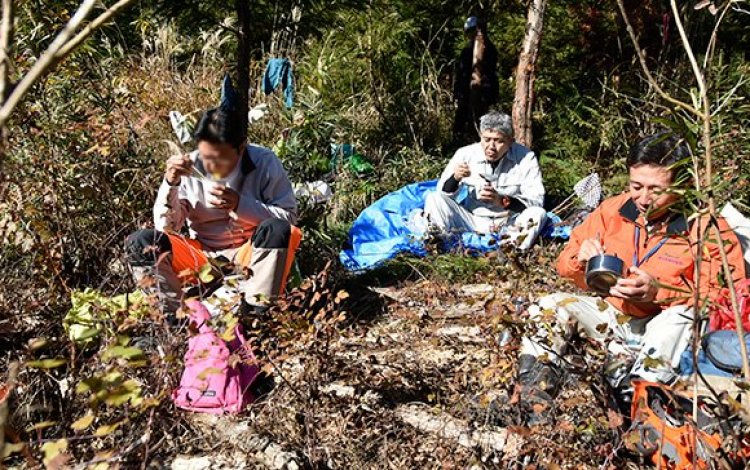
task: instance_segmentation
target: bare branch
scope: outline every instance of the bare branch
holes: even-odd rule
[[[58,62],[64,59],[71,51],[77,47],[86,39],[98,28],[108,21],[111,18],[134,1],[135,0],[120,0],[110,7],[96,18],[83,27],[81,31],[77,34],[55,53],[55,58]]]
[[[705,78],[699,66],[685,31],[676,2],[676,0],[670,0],[671,6],[674,17],[682,42],[695,76],[698,83],[700,94],[702,99],[706,98],[707,91]],[[704,113],[703,119],[708,119],[710,116]]]
[[[699,117],[703,114],[701,111],[684,102],[674,98],[663,90],[651,73],[646,62],[646,57],[638,42],[637,38],[630,22],[624,6],[623,0],[616,0],[627,30],[634,47],[643,71],[648,82],[663,99]]]
[[[19,369],[19,363],[15,361],[10,363],[8,370],[8,378],[3,396],[0,396],[0,452],[1,454],[5,443],[5,427],[8,419],[9,409],[8,404],[10,400],[10,396],[14,389]]]
[[[0,128],[4,127],[11,113],[36,81],[44,75],[55,63],[55,53],[66,44],[70,37],[79,27],[88,15],[94,6],[97,0],[84,0],[73,16],[31,68],[6,99],[0,108]]]
[[[10,67],[10,45],[12,41],[13,32],[14,10],[14,4],[13,0],[2,0],[2,19],[0,25],[0,103],[4,99],[8,85],[8,79]]]
[[[735,1],[731,0],[727,2],[724,8],[723,8],[718,20],[717,20],[711,35],[706,51],[704,58],[703,65],[704,71],[707,67],[707,64],[710,63],[710,59],[713,57],[713,53],[715,49],[716,40],[719,27],[723,20],[725,16]]]
[[[688,39],[677,7],[676,0],[671,0],[670,4],[681,39],[700,89],[700,98],[703,110],[701,117],[703,121],[702,132],[702,139],[704,146],[705,172],[705,186],[708,190],[708,208],[711,219],[712,230],[716,239],[721,257],[722,268],[724,276],[727,281],[730,298],[736,322],[736,332],[739,338],[740,348],[743,365],[743,373],[746,380],[750,382],[750,363],[746,346],[740,308],[733,282],[733,278],[722,236],[716,220],[717,212],[712,187],[713,169],[711,131],[711,119],[710,104],[708,96],[705,75],[698,64]],[[623,0],[618,0],[619,4]]]

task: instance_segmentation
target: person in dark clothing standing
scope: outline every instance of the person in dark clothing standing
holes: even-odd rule
[[[487,112],[491,106],[497,102],[499,93],[497,70],[498,55],[497,50],[486,34],[486,25],[473,16],[468,18],[464,24],[464,32],[469,44],[462,50],[456,68],[456,75],[454,83],[454,98],[457,104],[454,126],[454,138],[458,141],[468,138],[474,139],[477,131],[476,126],[479,118]]]

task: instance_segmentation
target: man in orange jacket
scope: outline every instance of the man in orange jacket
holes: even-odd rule
[[[712,234],[704,235],[705,244],[701,254],[695,251],[695,242],[707,229],[707,220],[691,224],[676,208],[680,200],[678,186],[686,183],[679,168],[690,155],[684,142],[673,136],[662,133],[644,139],[633,147],[627,162],[629,170],[629,190],[625,193],[605,200],[572,234],[569,242],[557,260],[557,271],[581,288],[587,289],[585,275],[588,259],[601,254],[616,255],[625,262],[625,275],[602,297],[557,293],[542,298],[529,309],[530,316],[540,326],[534,335],[523,338],[519,362],[519,380],[526,404],[548,403],[557,391],[563,375],[560,365],[567,341],[574,327],[584,331],[588,337],[605,343],[613,361],[622,361],[619,377],[609,376],[612,386],[629,385],[623,378],[629,376],[654,381],[671,382],[676,376],[675,369],[691,338],[693,318],[693,291],[698,288],[701,299],[713,301],[721,289],[723,276],[719,248]],[[734,281],[744,278],[746,274],[739,241],[723,218],[718,220]],[[696,286],[695,263],[700,258],[700,275]],[[530,422],[544,419],[544,414],[532,414]]]

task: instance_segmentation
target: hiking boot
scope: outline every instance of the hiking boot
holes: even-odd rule
[[[268,312],[270,306],[266,305],[254,304],[249,303],[242,299],[238,310],[238,315],[241,317],[262,315]]]
[[[560,367],[545,361],[540,361],[536,357],[524,354],[519,356],[518,367],[518,383],[521,388],[520,404],[528,411],[526,422],[530,426],[547,423],[550,419],[550,411],[553,405],[554,399],[562,384],[565,372]]]
[[[610,407],[622,414],[627,423],[631,415],[631,411],[633,392],[632,380],[635,378],[630,372],[634,363],[631,361],[616,359],[611,359],[605,366],[604,373],[604,377],[609,387],[609,394],[608,401]]]

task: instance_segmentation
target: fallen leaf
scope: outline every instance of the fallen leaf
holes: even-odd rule
[[[620,413],[610,409],[607,410],[608,424],[611,429],[617,429],[622,426],[624,422],[624,418]]]

